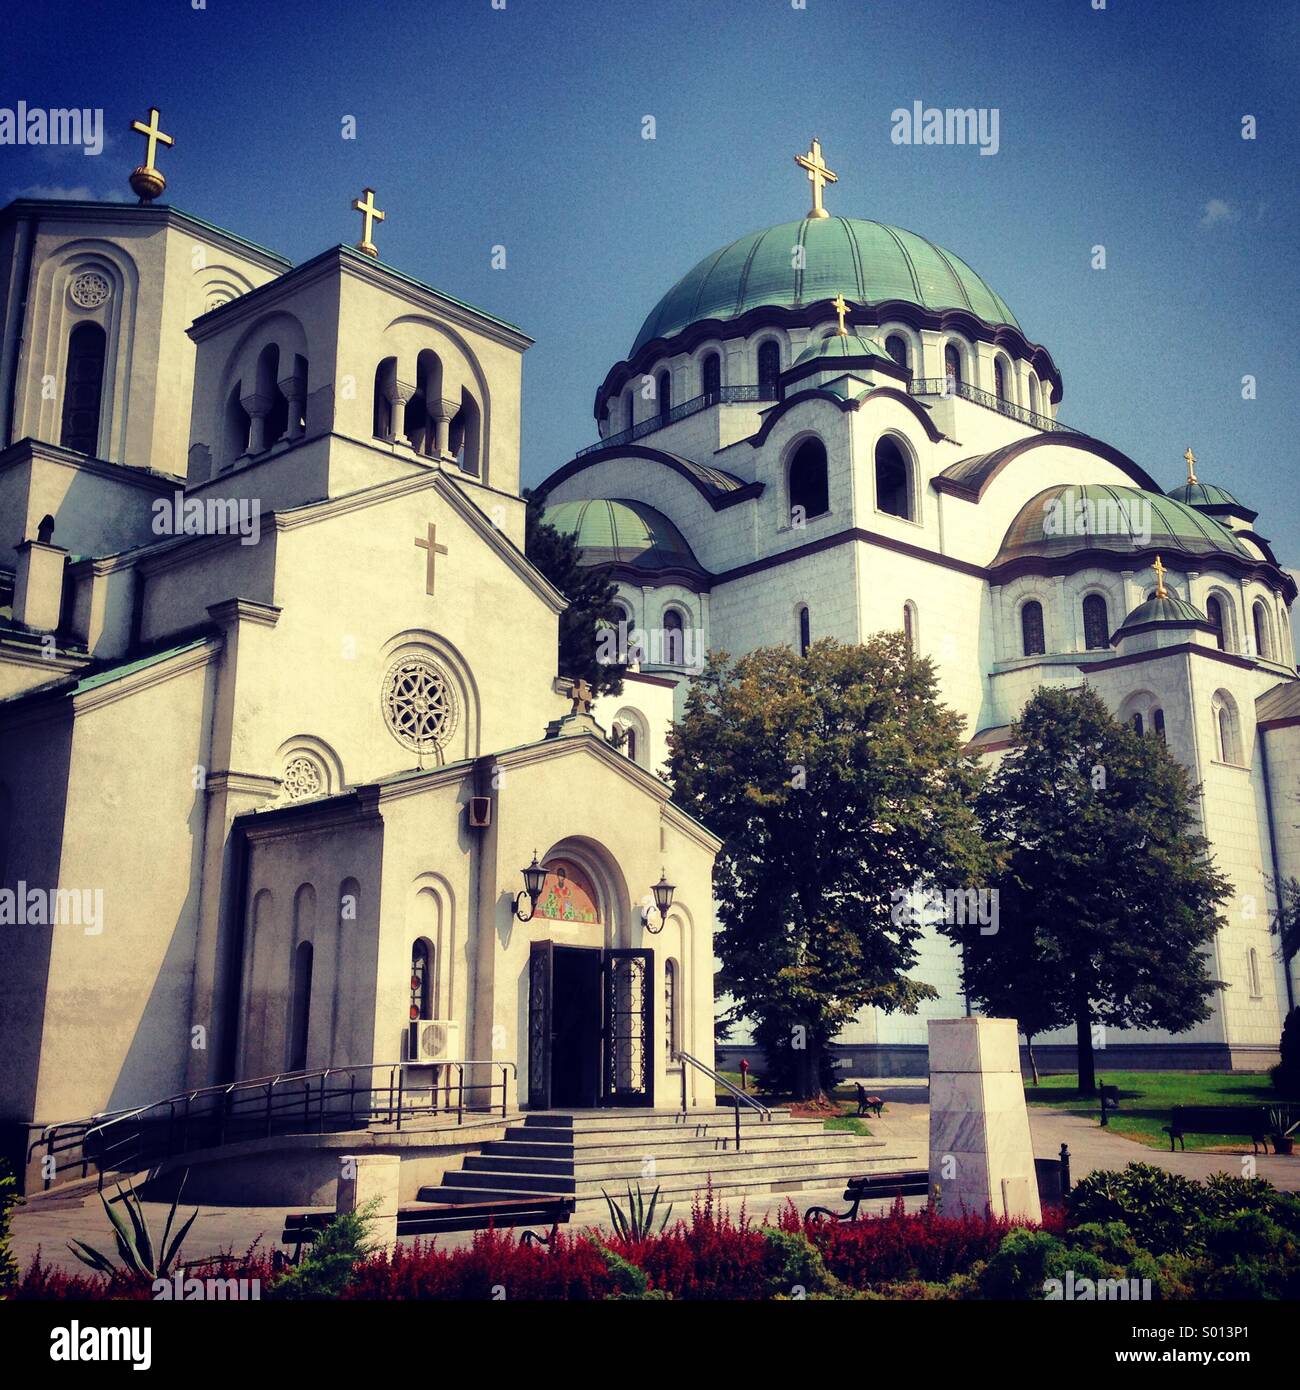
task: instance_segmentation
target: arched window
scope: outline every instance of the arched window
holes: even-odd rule
[[[634,726],[628,725],[625,730],[624,749],[627,756],[634,762],[638,761],[637,731]]]
[[[93,456],[98,450],[106,343],[105,331],[97,323],[82,321],[69,334],[60,441],[63,447]]]
[[[702,393],[707,396],[715,396],[720,393],[721,385],[721,367],[719,355],[715,352],[710,352],[703,358],[701,374]]]
[[[1251,946],[1248,953],[1248,979],[1251,998],[1262,998],[1263,993],[1257,949]]]
[[[799,648],[801,656],[806,656],[811,644],[810,621],[810,613],[807,605],[800,605],[798,612],[799,638]]]
[[[374,385],[373,412],[373,433],[375,437],[386,440],[393,440],[395,424],[391,394],[395,390],[397,359],[391,356],[382,360],[376,367]]]
[[[1235,703],[1225,691],[1218,691],[1212,699],[1212,711],[1215,724],[1216,751],[1220,762],[1238,765],[1242,763],[1238,721]]]
[[[1041,414],[1041,401],[1039,383],[1035,373],[1031,371],[1028,378],[1029,398],[1029,407],[1031,412],[1035,414]]]
[[[1134,713],[1131,720],[1132,727],[1138,735],[1144,734],[1144,723],[1141,711]]]
[[[1082,606],[1084,626],[1085,647],[1090,650],[1108,648],[1110,636],[1107,605],[1104,596],[1097,594],[1089,594],[1084,598]]]
[[[905,642],[908,652],[914,654],[916,650],[917,636],[917,612],[915,604],[909,600],[903,605],[903,632]]]
[[[944,350],[944,360],[945,374],[954,386],[959,386],[962,381],[962,360],[960,350],[952,343],[948,343]]]
[[[269,403],[263,422],[261,436],[262,450],[268,449],[288,432],[288,402],[278,387],[280,360],[279,347],[274,343],[268,343],[262,349],[257,360],[256,373],[257,393],[264,401]]]
[[[248,452],[250,440],[251,421],[241,402],[241,384],[237,383],[233,388],[227,402],[225,414],[225,438],[224,461],[226,466],[231,466],[240,457]]]
[[[1166,742],[1165,727],[1165,717],[1162,708],[1156,708],[1152,714],[1152,720],[1154,732],[1158,735],[1162,742]]]
[[[825,514],[829,509],[827,458],[825,447],[819,439],[809,438],[800,445],[790,462],[788,481],[790,514],[793,524],[798,524],[801,520]]]
[[[759,394],[761,400],[776,400],[778,380],[780,373],[780,346],[776,341],[768,339],[759,346],[757,358]]]
[[[656,387],[657,393],[658,414],[661,423],[666,423],[671,409],[671,377],[669,372],[665,370],[659,374]]]
[[[891,334],[886,338],[885,347],[889,356],[896,364],[905,369],[909,367],[908,341],[901,334]]]
[[[307,1063],[310,1016],[310,1003],[313,960],[313,947],[311,942],[303,941],[296,947],[293,959],[291,1009],[287,1063],[289,1071],[305,1070]]]
[[[994,363],[995,393],[998,399],[1005,402],[1008,398],[1007,393],[1007,383],[1005,363],[1001,357],[996,357]]]
[[[667,608],[662,617],[662,644],[661,655],[664,663],[672,665],[680,665],[685,663],[685,646],[684,621],[681,612],[675,608]]]
[[[625,415],[626,427],[629,431],[635,426],[635,391],[629,391],[626,400]]]
[[[478,403],[466,388],[462,388],[460,408],[450,422],[449,433],[449,448],[463,472],[479,477],[481,471],[481,418]]]
[[[678,1020],[677,999],[678,995],[677,966],[676,961],[670,958],[665,961],[664,978],[664,1019],[666,1056],[669,1064],[672,1065],[680,1048],[680,1040],[678,1032]]]
[[[1220,650],[1226,650],[1226,639],[1224,611],[1222,602],[1218,596],[1211,595],[1207,600],[1206,609],[1208,619],[1215,631],[1216,644]]]
[[[1024,656],[1045,654],[1045,638],[1042,605],[1036,600],[1030,600],[1024,604],[1021,610],[1022,648]]]
[[[1256,600],[1252,607],[1252,615],[1256,655],[1264,659],[1272,659],[1274,654],[1272,646],[1270,621],[1266,606],[1261,600]]]
[[[876,508],[880,511],[909,520],[913,518],[911,472],[908,460],[897,441],[892,436],[884,436],[877,443],[875,453]]]
[[[411,1021],[427,1020],[432,1018],[432,1007],[431,996],[433,976],[433,959],[431,945],[423,938],[413,943],[411,955],[409,1017]]]

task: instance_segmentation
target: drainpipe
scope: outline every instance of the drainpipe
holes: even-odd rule
[[[1277,845],[1275,817],[1272,803],[1271,784],[1265,734],[1265,730],[1257,729],[1259,755],[1264,791],[1270,858],[1277,902],[1280,911],[1282,900],[1282,886]],[[1286,988],[1288,1013],[1295,1008],[1295,1000],[1290,961],[1283,952],[1283,971]]]

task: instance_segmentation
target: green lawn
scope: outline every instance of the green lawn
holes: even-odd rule
[[[1098,1083],[1119,1086],[1120,1110],[1109,1115],[1109,1128],[1115,1133],[1148,1147],[1168,1149],[1169,1137],[1162,1130],[1174,1105],[1274,1104],[1279,1100],[1266,1075],[1209,1073],[1108,1071],[1103,1067],[1098,1069]],[[1028,1103],[1099,1118],[1099,1099],[1078,1096],[1075,1073],[1045,1076],[1038,1087],[1026,1081],[1025,1092]],[[1186,1137],[1188,1150],[1241,1145],[1241,1136],[1199,1135]]]

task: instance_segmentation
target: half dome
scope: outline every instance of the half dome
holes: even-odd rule
[[[795,358],[794,366],[819,359],[877,357],[892,362],[884,347],[874,340],[854,333],[840,334],[836,333],[809,345]]]
[[[559,502],[545,508],[541,520],[564,534],[572,535],[582,553],[581,560],[586,565],[617,564],[648,572],[676,569],[703,572],[691,548],[678,528],[667,516],[645,503],[628,499],[585,499]]]
[[[757,307],[799,308],[843,294],[851,302],[866,304],[899,299],[931,310],[964,309],[990,325],[1020,326],[1006,303],[971,267],[951,252],[910,231],[865,219],[829,217],[782,223],[744,236],[701,260],[661,298],[645,320],[629,354],[629,360],[649,341],[673,336],[691,324],[708,319],[729,320]],[[804,250],[801,259],[791,254],[796,246]]]
[[[1089,550],[1132,553],[1151,549],[1191,556],[1222,554],[1252,563],[1257,561],[1224,525],[1186,504],[1166,495],[1133,487],[1104,484],[1061,484],[1048,487],[1026,502],[1008,528],[994,565],[1029,557],[1054,557]]]

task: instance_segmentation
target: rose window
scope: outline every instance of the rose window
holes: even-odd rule
[[[287,764],[282,778],[284,791],[291,800],[299,800],[316,794],[323,790],[321,773],[314,761],[306,756],[294,756]]]
[[[384,681],[382,704],[386,721],[395,738],[407,748],[420,752],[427,752],[445,745],[455,727],[458,713],[456,700],[450,681],[438,665],[427,657],[411,656],[400,659],[389,670]]]
[[[110,283],[104,275],[93,271],[86,271],[76,275],[71,281],[69,290],[70,296],[74,303],[82,308],[91,309],[98,307],[110,298],[112,291]]]

